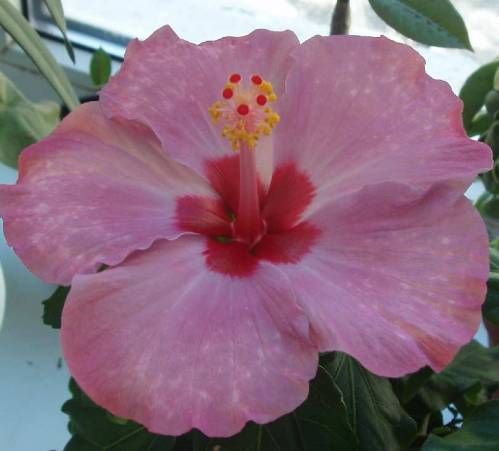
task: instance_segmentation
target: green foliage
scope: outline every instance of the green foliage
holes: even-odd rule
[[[9,0],[0,0],[0,25],[23,49],[37,67],[41,73],[53,87],[56,92],[70,109],[74,109],[78,106],[79,102],[72,86],[63,70],[57,63],[39,36],[19,11],[11,4]]]
[[[73,436],[71,440],[65,447],[63,451],[101,451],[105,450],[122,451],[173,451],[175,443],[175,438],[156,435],[149,432],[142,426],[131,421],[121,420],[117,421],[114,417],[98,406],[85,395],[72,379],[69,386],[73,397],[63,405],[62,409],[70,418],[69,429]]]
[[[495,60],[481,67],[470,75],[465,82],[459,94],[464,104],[463,115],[463,120],[464,126],[470,136],[486,131],[481,128],[478,132],[474,130],[477,120],[475,118],[484,105],[486,96],[493,87],[494,83],[494,78],[496,71],[499,67],[499,60]]]
[[[63,405],[63,411],[70,416],[70,430],[74,437],[64,451],[76,451],[106,449],[133,451],[147,449],[144,445],[158,441],[163,442],[164,451],[171,449],[179,450],[183,449],[182,442],[189,450],[200,451],[210,451],[218,446],[220,451],[310,451],[320,450],[356,451],[356,436],[347,419],[347,410],[342,394],[325,368],[320,368],[316,379],[312,382],[310,395],[306,402],[293,413],[282,417],[271,423],[262,426],[252,423],[248,424],[239,434],[229,438],[209,438],[196,431],[181,437],[177,443],[174,438],[155,435],[148,432],[141,426],[133,422],[114,417],[91,401],[81,390],[74,381],[69,384],[73,397]],[[124,448],[116,447],[118,443]],[[167,442],[170,447],[165,448]]]
[[[0,162],[8,165],[12,167],[17,167],[18,156],[24,148],[45,137],[55,128],[59,121],[60,108],[55,102],[48,102],[34,103],[29,101],[15,86],[10,80],[0,73]]]
[[[480,412],[494,390],[499,387],[499,349],[488,349],[473,341],[462,349],[450,366],[438,375],[427,368],[405,378],[393,382],[404,390],[398,392],[400,402],[387,379],[373,375],[352,358],[342,353],[331,353],[322,356],[317,377],[312,381],[308,399],[293,412],[265,425],[250,423],[238,434],[229,438],[208,438],[197,430],[176,438],[151,433],[135,422],[113,416],[91,401],[79,388],[73,380],[70,384],[72,398],[64,404],[63,411],[70,416],[69,429],[73,436],[64,451],[95,451],[99,450],[140,451],[145,450],[154,451],[294,451],[386,451],[415,450],[423,446],[424,451],[450,448],[431,448],[435,446],[450,446],[459,440],[453,437],[461,433],[458,425],[464,415],[466,431],[473,424],[481,421]],[[443,425],[440,410],[454,404],[458,410],[452,407],[455,417],[450,424]],[[428,443],[423,445],[429,435]]]
[[[496,112],[498,112],[499,110],[499,92],[495,89],[491,89],[487,94],[485,98],[485,105],[487,112],[491,118]]]
[[[433,46],[443,47],[472,49],[465,24],[460,15],[449,0],[369,0],[370,4],[379,17],[396,30],[402,34],[421,43]]]
[[[48,325],[56,329],[60,329],[61,325],[61,320],[62,312],[65,301],[70,289],[69,287],[58,287],[55,291],[50,297],[43,301],[43,320],[44,324]]]
[[[497,451],[499,447],[499,400],[494,400],[483,404],[477,407],[465,420],[461,429],[445,437],[439,437],[433,433],[429,438],[424,445],[422,451]]]
[[[432,412],[440,411],[452,403],[460,403],[464,409],[468,406],[465,397],[471,395],[470,389],[476,390],[476,384],[480,384],[486,390],[491,393],[499,387],[499,348],[487,348],[474,340],[461,349],[451,364],[440,373],[435,373],[422,387],[419,392],[420,398]]]
[[[499,113],[494,115],[494,119],[487,132],[484,139],[485,143],[489,145],[492,150],[494,159],[496,161],[499,156]],[[495,91],[492,92],[496,93]]]
[[[499,325],[499,250],[496,243],[491,243],[489,250],[490,254],[490,273],[487,285],[487,297],[482,309],[484,317],[492,323],[498,325]],[[495,217],[499,217],[499,199],[493,199],[493,202],[486,203],[486,207],[492,205],[493,212]],[[484,214],[488,214],[487,209]]]
[[[94,52],[90,64],[90,74],[93,82],[95,86],[100,87],[104,86],[108,81],[111,74],[111,70],[112,60],[109,54],[108,54],[101,48]]]
[[[67,32],[66,22],[64,16],[63,6],[62,5],[61,0],[43,0],[53,19],[55,23],[61,32],[63,36],[67,52],[71,59],[74,64],[75,60],[74,52],[71,41],[68,39]]]
[[[335,353],[324,357],[322,363],[329,372],[343,394],[347,408],[349,421],[358,438],[359,445],[358,450],[363,451],[379,450],[388,451],[399,451],[409,445],[415,437],[416,431],[416,423],[403,409],[392,388],[390,383],[387,379],[376,376],[365,369],[353,358],[341,353]]]

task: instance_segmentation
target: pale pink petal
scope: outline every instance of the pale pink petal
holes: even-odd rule
[[[452,188],[436,186],[426,192],[413,189],[405,185],[389,182],[364,188],[355,194],[337,199],[308,220],[322,231],[322,236],[297,265],[278,266],[292,279],[300,303],[308,315],[320,351],[340,350],[352,355],[371,371],[384,376],[397,377],[427,365],[437,370],[443,369],[451,360],[459,348],[472,338],[480,322],[480,308],[485,296],[488,267],[487,233],[481,219],[469,202]]]
[[[168,42],[164,46],[162,40],[149,38],[137,45],[119,72],[102,91],[101,98],[105,114],[111,117],[123,117],[139,121],[151,127],[172,157],[201,173],[205,172],[206,161],[218,159],[231,154],[230,142],[221,136],[221,128],[212,123],[208,109],[215,101],[220,100],[222,91],[230,75],[235,72],[242,74],[244,83],[255,73],[272,82],[278,95],[283,91],[285,77],[291,63],[290,52],[300,44],[293,32],[273,32],[265,30],[258,30],[246,36],[236,38],[230,37],[197,45],[180,40],[171,45],[169,36],[164,40]],[[271,138],[265,138],[263,146],[269,150],[260,152],[259,165],[264,173],[268,173],[272,153]]]
[[[277,102],[282,121],[275,130],[275,164],[280,167],[294,161],[299,169],[310,175],[312,183],[319,189],[313,204],[309,209],[309,215],[330,198],[354,191],[367,184],[391,181],[428,186],[435,181],[446,180],[464,190],[479,172],[491,169],[491,151],[486,145],[466,138],[461,119],[462,103],[452,92],[447,83],[435,80],[424,73],[424,59],[409,47],[383,38],[349,36],[314,37],[292,53],[296,61],[288,73],[285,95]]]
[[[133,254],[121,265],[95,275],[76,276],[62,317],[62,337],[64,353],[71,372],[86,393],[95,401],[116,415],[138,421],[153,432],[177,436],[195,427],[210,436],[227,436],[237,433],[249,419],[264,424],[296,408],[307,396],[308,382],[315,374],[317,363],[317,350],[309,341],[308,321],[300,308],[285,276],[269,264],[262,263],[250,277],[232,277],[208,270],[205,260],[206,239],[196,236],[186,236],[174,241],[158,241],[148,250]]]
[[[69,284],[74,274],[93,272],[103,264],[112,265],[119,263],[133,250],[147,248],[157,238],[174,238],[182,232],[176,220],[176,198],[183,195],[216,196],[210,187],[192,171],[175,163],[165,155],[153,134],[143,126],[130,122],[111,121],[104,118],[97,103],[89,103],[82,106],[68,117],[52,135],[24,151],[21,156],[19,182],[14,186],[0,186],[0,213],[4,220],[4,229],[7,240],[31,271],[50,283]]]

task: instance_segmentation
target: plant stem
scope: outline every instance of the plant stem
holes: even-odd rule
[[[349,29],[350,25],[350,5],[349,0],[337,0],[335,8],[333,13],[331,22],[330,35],[343,35],[348,34]]]

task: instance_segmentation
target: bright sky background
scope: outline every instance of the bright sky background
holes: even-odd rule
[[[290,29],[296,32],[300,39],[304,40],[316,34],[327,34],[334,0],[126,0],[62,0],[68,17],[134,37],[144,38],[162,25],[169,23],[182,38],[195,42],[214,39],[227,35],[243,35],[257,28],[267,28],[276,30]],[[372,11],[367,0],[352,0],[352,34],[371,35],[377,36],[381,34],[415,46],[428,60],[428,70],[433,76],[449,81],[455,90],[459,88],[469,73],[479,65],[499,56],[499,0],[453,0],[454,4],[466,20],[475,54],[467,51],[430,48],[414,44],[389,28]]]

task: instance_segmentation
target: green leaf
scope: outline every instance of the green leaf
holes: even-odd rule
[[[418,42],[433,46],[452,48],[464,48],[472,50],[467,30],[463,19],[449,0],[368,0],[372,7],[379,17],[400,33]]]
[[[43,0],[53,19],[55,23],[61,32],[63,36],[67,52],[73,63],[75,63],[75,59],[74,52],[71,41],[68,39],[67,32],[66,22],[64,16],[63,6],[62,5],[61,0]]]
[[[74,435],[63,451],[100,451],[104,450],[123,451],[173,451],[176,441],[174,437],[162,436],[148,432],[144,427],[132,421],[113,421],[113,417],[109,415],[106,411],[91,401],[81,390],[74,380],[70,380],[70,387],[73,397],[63,405],[62,411],[70,417],[69,430]]]
[[[90,74],[93,82],[97,87],[101,87],[105,85],[108,81],[111,74],[111,68],[112,60],[109,54],[108,54],[101,48],[94,52],[91,60],[90,67]]]
[[[485,318],[494,324],[499,325],[499,272],[492,272],[489,277],[487,284],[487,295],[485,303],[482,307],[482,311]]]
[[[353,358],[341,353],[333,353],[322,358],[322,364],[331,375],[343,394],[347,409],[350,423],[359,440],[359,451],[381,450],[386,451],[399,451],[410,445],[416,434],[416,423],[403,409],[393,391],[391,384],[387,379],[376,376],[365,369]]]
[[[0,72],[0,161],[12,167],[17,167],[18,157],[23,149],[48,135],[55,127],[59,121],[60,108],[56,103],[52,102],[32,103],[16,88],[14,84]]]
[[[400,401],[403,405],[411,401],[416,395],[421,387],[431,378],[434,373],[430,367],[425,367],[420,370],[407,376],[398,379],[394,379],[392,382],[395,386],[397,395]]]
[[[490,270],[493,271],[499,271],[499,239],[492,239],[489,244],[490,266]]]
[[[246,426],[242,432],[233,437],[224,439],[211,439],[204,443],[202,447],[195,448],[196,451],[212,450],[218,445],[221,451],[314,451],[319,450],[354,451],[358,449],[356,436],[348,421],[346,404],[343,400],[343,395],[335,383],[330,373],[324,368],[320,367],[316,378],[311,382],[310,393],[306,401],[296,411],[268,424],[262,426],[252,423]]]
[[[459,95],[464,104],[463,115],[463,120],[464,126],[469,135],[472,129],[474,117],[481,109],[484,106],[486,94],[492,89],[494,82],[494,76],[496,71],[499,67],[499,60],[496,60],[482,66],[477,70],[471,74],[465,82],[461,90]]]
[[[485,139],[485,143],[489,145],[492,150],[494,159],[496,161],[499,157],[499,120],[495,120],[491,125],[488,131]],[[496,94],[499,96],[499,93]]]
[[[65,301],[70,289],[69,287],[58,287],[52,295],[47,299],[42,302],[43,306],[43,320],[44,324],[48,325],[56,329],[60,329],[61,325],[61,320],[62,312]]]
[[[312,451],[318,449],[333,449],[337,451],[350,451],[358,448],[357,436],[349,422],[347,406],[344,399],[344,395],[335,381],[333,376],[326,367],[320,366],[316,377],[311,384],[309,396],[306,402],[296,410],[296,416],[300,421],[306,447]]]
[[[493,240],[490,244],[489,248],[490,260],[490,270],[489,279],[487,283],[487,297],[482,309],[483,316],[488,320],[494,324],[499,325],[499,257],[498,240]],[[487,218],[499,218],[499,200],[493,195],[491,200],[484,202],[484,203],[480,213]]]
[[[444,438],[431,434],[422,447],[422,451],[495,451],[499,450],[499,400],[494,400],[483,404],[477,407],[464,421],[462,428]]]
[[[475,384],[480,383],[488,389],[494,390],[499,383],[499,373],[498,369],[499,359],[499,348],[489,348],[485,347],[473,339],[472,341],[463,347],[449,366],[440,373],[437,373],[432,376],[420,392],[421,397],[431,410],[438,411],[443,409],[452,402],[456,400]]]
[[[75,108],[79,105],[78,99],[65,73],[55,60],[44,44],[40,37],[34,30],[29,23],[15,7],[11,4],[9,0],[0,0],[0,25],[23,49],[64,102],[71,110]]]
[[[466,131],[467,131],[468,136],[472,137],[473,136],[478,136],[484,134],[489,128],[492,124],[493,120],[489,114],[483,113],[483,114],[479,113],[472,119],[471,123]]]

